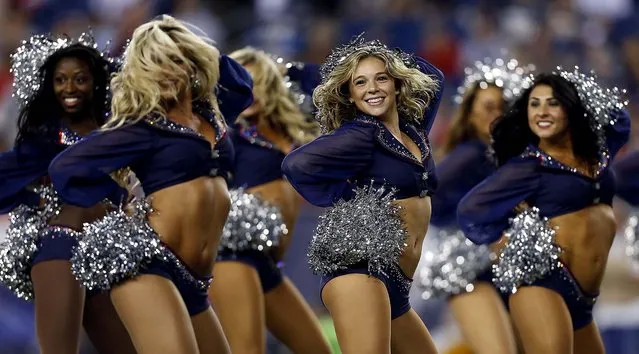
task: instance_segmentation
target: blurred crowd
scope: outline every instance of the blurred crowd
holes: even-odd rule
[[[626,150],[639,148],[639,62],[639,0],[207,0],[0,0],[0,152],[10,148],[16,132],[17,106],[11,95],[10,53],[32,33],[57,32],[75,36],[91,27],[97,42],[118,53],[138,25],[162,13],[169,13],[198,27],[217,43],[223,53],[249,44],[289,59],[320,63],[333,47],[364,31],[369,39],[378,38],[393,47],[398,47],[426,58],[441,69],[446,75],[445,96],[431,137],[436,152],[454,109],[453,97],[464,73],[464,67],[485,57],[515,57],[524,63],[532,63],[540,70],[550,70],[559,65],[566,67],[575,65],[594,70],[605,83],[627,89],[634,134]],[[33,340],[32,313],[28,305],[14,301],[8,293],[0,289],[0,353],[20,353],[21,344],[28,343],[23,352],[31,351]],[[318,211],[308,208],[296,227],[295,244],[289,254],[290,275],[311,303],[321,307],[317,293],[317,280],[305,270],[305,251]],[[7,221],[6,217],[0,216],[0,236]],[[431,314],[441,320],[439,313]]]

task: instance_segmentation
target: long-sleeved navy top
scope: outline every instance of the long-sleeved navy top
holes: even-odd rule
[[[140,181],[146,196],[156,191],[204,176],[221,176],[228,180],[232,173],[234,156],[233,147],[225,128],[215,116],[209,104],[202,102],[194,102],[193,111],[207,120],[216,131],[216,143],[214,148],[206,139],[196,132],[166,118],[153,115],[145,117],[135,124],[126,125],[120,128],[95,132],[62,153],[55,158],[49,168],[49,174],[55,188],[62,199],[68,203],[81,206],[89,206],[109,195],[120,186],[108,174],[128,166]],[[220,109],[227,120],[233,122],[235,117],[252,103],[252,80],[243,67],[231,59],[224,57],[220,61],[220,86],[217,94],[221,96]]]
[[[435,67],[421,58],[415,58],[421,71],[433,77],[440,85],[422,120],[416,126],[400,119],[400,129],[418,145],[422,157],[419,161],[407,148],[398,141],[378,119],[361,113],[352,120],[344,122],[340,127],[330,134],[324,135],[290,153],[284,160],[282,167],[284,174],[293,186],[307,201],[317,206],[330,206],[340,199],[348,200],[356,186],[372,185],[377,187],[387,185],[396,189],[396,198],[401,199],[417,196],[432,195],[437,185],[434,165],[427,136],[435,118],[441,98],[444,75]]]
[[[540,216],[550,218],[580,210],[594,204],[603,203],[610,205],[615,193],[615,183],[614,174],[609,165],[616,154],[628,140],[630,129],[630,119],[626,111],[616,111],[617,123],[606,128],[606,143],[609,155],[601,153],[599,166],[594,178],[583,174],[573,168],[569,167],[554,159],[536,146],[531,145],[520,155],[515,157],[499,168],[489,177],[470,191],[460,202],[458,210],[458,223],[468,239],[477,244],[487,244],[497,241],[508,226],[509,219],[515,215],[514,209],[522,202],[540,209]]]
[[[612,168],[615,172],[617,183],[617,195],[630,204],[634,206],[639,206],[639,150],[630,153],[614,163]]]
[[[437,191],[431,198],[432,209],[431,224],[440,228],[457,226],[457,207],[462,198],[474,187],[495,171],[496,165],[487,158],[487,145],[479,139],[462,142],[452,150],[446,156],[437,166],[437,174],[438,184]]]

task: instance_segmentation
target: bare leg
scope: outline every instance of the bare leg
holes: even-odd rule
[[[290,279],[284,277],[283,282],[275,288],[265,294],[266,324],[271,333],[295,353],[322,354],[330,354],[331,350],[326,339],[323,335],[318,319]]]
[[[209,294],[219,318],[232,352],[239,354],[261,354],[266,352],[266,336],[264,306],[264,297],[262,291],[261,283],[256,270],[252,267],[240,262],[230,261],[222,261],[215,264],[213,272],[214,278]]]
[[[162,277],[154,275],[142,275],[125,282],[112,289],[111,298],[116,311],[130,334],[133,343],[138,353],[143,354],[198,354],[199,352],[194,331],[186,308],[177,289],[171,281]]]
[[[31,273],[35,296],[35,308],[36,330],[41,354],[70,354],[77,353],[79,349],[80,335],[83,314],[85,291],[72,275],[69,261],[63,260],[52,260],[39,263],[32,268]]]
[[[548,353],[559,354],[573,354],[573,334],[571,317],[562,297],[554,291],[545,288],[534,286],[526,286],[519,289],[517,293],[511,296],[509,300],[511,316],[517,329],[520,334],[525,354],[544,354]]]
[[[192,323],[195,333],[200,353],[230,354],[231,353],[229,345],[222,330],[222,327],[211,307],[210,306],[207,310],[192,317],[191,318]]]
[[[391,321],[391,346],[393,354],[408,354],[413,353],[436,354],[437,350],[431,336],[426,327],[415,311],[413,309]]]
[[[391,316],[390,303],[385,285],[379,279],[363,274],[348,274],[333,279],[326,284],[322,292],[322,298],[333,319],[342,354],[390,354],[391,330]]]
[[[91,296],[88,296],[85,303],[83,324],[86,332],[97,351],[100,353],[136,354],[135,348],[127,331],[114,308],[108,293],[102,293]]]
[[[605,354],[605,350],[603,342],[600,334],[595,322],[594,323],[594,319],[591,323],[584,327],[579,329],[574,332],[574,354]]]
[[[491,285],[485,282],[477,282],[473,292],[454,296],[450,298],[448,303],[466,341],[472,347],[474,354],[513,354],[517,353],[516,341],[508,313],[496,289]]]

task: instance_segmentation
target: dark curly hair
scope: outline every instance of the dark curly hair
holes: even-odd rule
[[[17,146],[28,137],[49,138],[55,138],[56,131],[63,109],[55,97],[53,89],[53,76],[56,65],[64,58],[72,57],[77,58],[87,63],[93,78],[94,90],[92,106],[92,117],[99,126],[104,125],[107,109],[106,100],[109,75],[109,64],[96,50],[80,44],[76,44],[59,50],[50,57],[40,69],[39,74],[43,79],[39,89],[32,100],[20,110],[18,121],[18,132],[15,142]]]
[[[547,85],[551,87],[554,95],[566,112],[569,126],[574,154],[579,158],[593,165],[598,161],[599,153],[596,134],[589,125],[588,113],[581,101],[573,84],[556,74],[544,73],[537,76],[532,86],[523,92],[506,113],[500,117],[491,124],[491,145],[493,152],[493,157],[498,166],[505,164],[508,160],[522,153],[529,144],[538,145],[539,139],[529,128],[527,110],[529,97],[533,89],[539,85]]]

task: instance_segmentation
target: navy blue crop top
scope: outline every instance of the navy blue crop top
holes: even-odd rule
[[[75,133],[65,127],[59,127],[57,137],[37,136],[31,135],[10,151],[0,154],[0,214],[4,214],[9,212],[19,205],[23,204],[32,206],[38,204],[40,200],[40,196],[29,190],[28,187],[47,175],[47,170],[50,163],[58,153],[62,152],[67,146],[76,142],[79,138]]]
[[[378,119],[360,113],[355,119],[345,122],[331,134],[324,135],[290,153],[284,160],[282,167],[283,173],[296,190],[310,203],[319,206],[331,206],[340,199],[348,200],[352,195],[353,188],[357,186],[370,185],[377,187],[384,185],[396,188],[396,198],[401,199],[417,196],[424,197],[433,193],[437,184],[434,165],[427,136],[435,118],[441,98],[443,87],[443,74],[434,66],[420,58],[416,58],[421,71],[433,77],[440,86],[418,127],[400,120],[400,129],[418,145],[422,158],[419,162],[409,150],[396,139]]]
[[[457,226],[457,207],[462,198],[474,187],[495,171],[496,167],[494,163],[487,158],[487,145],[479,139],[475,139],[460,144],[447,154],[445,158],[437,165],[437,177],[438,181],[437,192],[431,197],[432,213],[430,223],[440,228]]]
[[[250,188],[283,178],[281,166],[286,154],[263,137],[259,135],[255,127],[238,127],[230,133],[235,153],[235,158],[231,188]]]
[[[140,181],[146,196],[158,190],[203,176],[221,176],[229,178],[233,160],[233,148],[224,126],[219,124],[212,111],[200,103],[194,104],[194,111],[208,120],[217,132],[215,150],[208,141],[196,132],[160,116],[150,116],[134,124],[115,129],[95,132],[63,152],[54,159],[49,168],[49,174],[55,188],[64,202],[84,207],[92,205],[114,192],[119,186],[108,174],[128,166]]]
[[[618,114],[617,123],[606,128],[606,139],[609,155],[601,153],[599,167],[594,178],[585,175],[557,161],[535,146],[530,145],[522,154],[512,159],[498,169],[489,177],[470,191],[459,204],[458,213],[459,225],[469,239],[476,244],[487,244],[497,241],[508,226],[509,219],[515,215],[514,209],[522,202],[539,208],[541,217],[551,218],[577,211],[592,205],[602,203],[611,205],[615,190],[615,180],[613,171],[609,168],[609,164],[619,150],[628,140],[630,128],[630,120],[627,112],[621,110]]]
[[[613,166],[617,180],[617,195],[630,204],[634,206],[639,206],[639,150],[630,153],[614,163]]]

